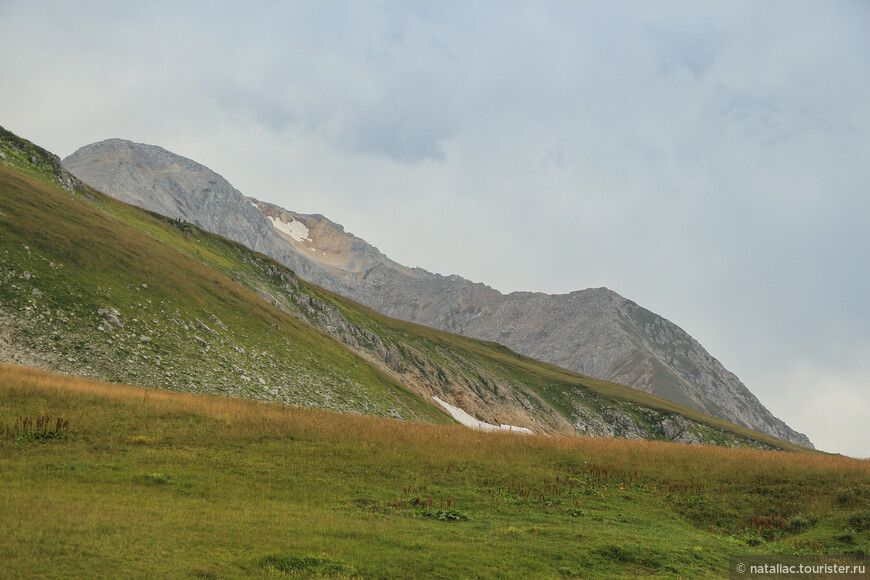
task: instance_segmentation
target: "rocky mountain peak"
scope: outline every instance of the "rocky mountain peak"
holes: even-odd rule
[[[157,146],[136,143],[120,139],[109,139],[80,148],[63,161],[64,166],[87,183],[120,200],[175,219],[189,222],[208,231],[219,232],[256,250],[264,253],[277,252],[273,227],[258,210],[246,201],[243,195],[222,177],[205,166]]]

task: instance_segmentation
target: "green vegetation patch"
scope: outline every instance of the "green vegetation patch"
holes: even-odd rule
[[[37,441],[41,442],[65,440],[70,436],[70,425],[69,420],[60,417],[54,418],[46,416],[39,416],[35,418],[27,416],[20,416],[7,423],[0,423],[0,440],[14,441],[18,442]]]
[[[271,573],[288,573],[296,578],[325,577],[332,577],[351,578],[356,577],[358,573],[355,567],[340,560],[324,556],[319,556],[288,554],[276,554],[265,556],[259,560],[259,566],[264,570]]]
[[[254,290],[237,281],[234,273],[243,273],[242,279],[259,280],[273,263],[237,244],[119,202],[91,190],[87,198],[0,165],[0,256],[5,266],[0,272],[0,313],[4,326],[4,337],[30,365],[117,382],[184,391],[202,392],[407,419],[451,423],[452,419],[332,337],[263,300]],[[285,279],[296,281],[291,272],[281,269]]]
[[[870,529],[870,510],[866,509],[852,513],[849,517],[849,526],[855,530],[855,531],[862,532]]]
[[[448,521],[466,521],[470,519],[467,513],[454,508],[442,509],[438,509],[427,507],[421,510],[422,516],[433,518],[437,520]]]

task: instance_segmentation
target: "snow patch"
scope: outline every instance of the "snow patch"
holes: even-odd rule
[[[304,241],[313,242],[309,236],[309,229],[298,220],[294,220],[289,223],[286,223],[277,218],[269,216],[268,218],[272,223],[275,229],[289,236],[297,242],[302,242]]]
[[[485,431],[509,431],[518,432],[526,434],[534,434],[530,429],[526,428],[503,424],[497,425],[486,423],[475,418],[460,408],[454,406],[434,396],[433,399],[450,413],[452,417],[462,424],[468,427]]]

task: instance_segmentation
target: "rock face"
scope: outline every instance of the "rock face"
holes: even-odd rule
[[[505,295],[485,285],[454,276],[444,276],[402,266],[323,216],[299,214],[243,195],[210,169],[160,148],[114,139],[83,147],[63,161],[68,170],[88,184],[120,199],[171,217],[183,219],[275,258],[306,280],[343,295],[390,316],[481,339],[496,341],[518,352],[587,375],[627,385],[806,447],[812,445],[806,437],[772,415],[734,374],[730,373],[693,338],[670,322],[605,288],[589,289],[562,295],[520,292]]]
[[[40,147],[35,146],[30,142],[20,137],[0,126],[0,163],[11,166],[27,167],[31,170],[35,170],[54,179],[62,188],[71,193],[84,190],[83,184],[62,166],[60,158],[56,155]]]
[[[199,164],[155,146],[144,147],[119,139],[110,139],[78,151],[64,161],[64,165],[87,177],[85,181],[117,199],[178,220],[189,222],[203,229],[224,235],[257,251],[271,255],[280,255],[282,249],[268,220],[221,176]],[[231,237],[221,232],[232,232]]]

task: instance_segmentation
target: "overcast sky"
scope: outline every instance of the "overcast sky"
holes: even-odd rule
[[[83,145],[113,137],[159,145],[217,170],[243,193],[305,213],[322,213],[402,263],[486,283],[502,291],[529,290],[556,293],[603,285],[682,326],[749,387],[770,410],[823,449],[868,458],[870,452],[870,1],[514,2],[357,2],[100,2],[0,0],[0,125],[64,157]]]

